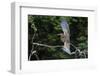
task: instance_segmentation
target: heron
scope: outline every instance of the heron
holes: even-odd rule
[[[61,19],[61,21],[60,25],[62,29],[63,33],[60,34],[61,38],[61,41],[65,43],[64,44],[62,50],[69,54],[70,55],[74,54],[74,53],[70,51],[70,36],[69,25],[66,19],[62,18],[64,19]]]

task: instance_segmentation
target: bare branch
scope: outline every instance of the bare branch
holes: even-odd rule
[[[37,43],[33,43],[33,45],[43,46],[51,48],[62,47],[64,46],[56,45],[58,46],[54,46],[43,44]]]
[[[36,50],[35,50],[31,52],[29,56],[29,60],[31,60],[32,55],[35,55],[36,59],[39,60],[39,58],[37,54],[36,55]]]

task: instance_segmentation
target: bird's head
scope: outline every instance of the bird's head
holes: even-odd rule
[[[65,42],[65,38],[66,38],[64,34],[65,33],[56,34],[61,37],[60,38],[62,42]]]

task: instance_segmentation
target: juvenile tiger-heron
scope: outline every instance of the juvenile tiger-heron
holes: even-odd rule
[[[70,32],[68,23],[66,19],[62,19],[60,24],[62,29],[63,33],[60,34],[61,38],[61,41],[64,42],[64,45],[62,49],[64,50],[62,51],[64,51],[70,55],[72,54],[70,50]]]

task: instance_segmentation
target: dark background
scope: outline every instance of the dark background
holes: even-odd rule
[[[62,17],[62,16],[51,16],[35,15],[28,15],[28,58],[30,54],[32,49],[32,38],[35,32],[35,34],[36,34],[33,40],[33,42],[44,44],[55,46],[58,45],[63,45],[63,43],[60,38],[57,34],[63,33],[62,29],[60,25]],[[88,25],[88,18],[86,17],[75,17],[67,16],[63,16],[64,19],[65,18],[69,25],[70,31],[70,42],[73,44],[82,51],[85,50],[87,51],[88,49],[88,27],[87,29]],[[73,55],[69,55],[63,51],[62,50],[61,48],[49,48],[41,46],[36,46],[35,44],[34,49],[35,50],[36,50],[40,60],[44,60],[57,59],[75,59],[75,56]],[[31,58],[31,60],[37,60],[35,56],[33,55]],[[74,51],[74,49],[71,45],[69,50]]]

